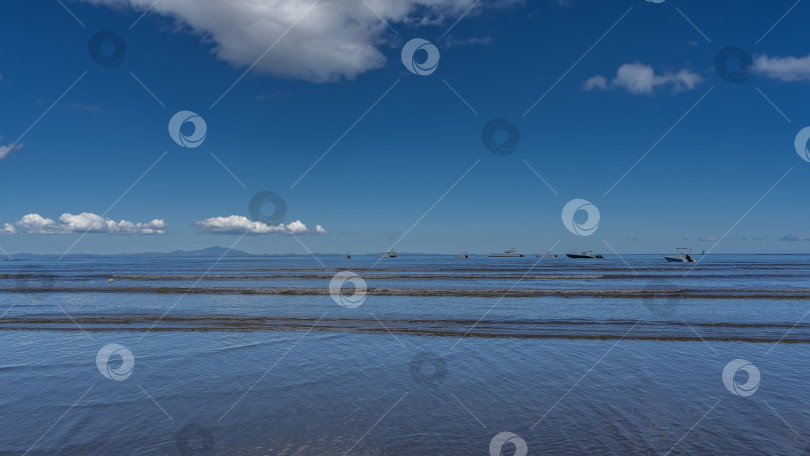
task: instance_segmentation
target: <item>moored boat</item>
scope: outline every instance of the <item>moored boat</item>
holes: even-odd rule
[[[600,259],[604,258],[603,255],[599,254],[593,254],[593,251],[587,250],[589,251],[582,251],[581,254],[567,254],[565,255],[569,258],[576,259]]]
[[[460,259],[468,259],[469,257],[470,256],[466,253],[468,252],[461,252],[457,254],[456,253],[455,258]]]
[[[696,261],[691,257],[691,249],[687,248],[677,248],[676,251],[677,253],[674,255],[665,255],[664,258],[667,262],[691,263]]]
[[[376,255],[378,259],[379,258],[396,258],[397,256],[396,252],[394,251],[388,251],[386,252],[380,253]]]
[[[502,253],[492,253],[487,256],[491,257],[523,257],[525,256],[521,253],[517,253],[515,252],[515,248],[511,248],[513,249],[506,250]]]

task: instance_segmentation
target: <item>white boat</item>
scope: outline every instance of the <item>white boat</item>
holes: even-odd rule
[[[487,256],[491,257],[524,257],[524,255],[520,253],[515,253],[515,249],[513,247],[512,249],[506,250],[502,253],[492,253]]]
[[[352,257],[350,253],[347,253],[345,257],[347,259],[352,259]]]
[[[396,258],[397,256],[396,252],[394,251],[388,251],[386,252],[380,253],[376,255],[378,259],[379,258]]]
[[[679,262],[686,263],[686,262],[690,263],[695,261],[691,256],[691,249],[687,248],[677,248],[676,251],[677,253],[674,255],[665,255],[664,257],[666,261],[671,262]]]
[[[457,254],[456,253],[455,258],[460,259],[468,259],[469,257],[470,256],[466,253],[468,252],[461,252]]]
[[[540,258],[555,258],[559,257],[555,254],[553,254],[549,251],[545,252],[547,253],[541,254],[535,254],[535,257]]]

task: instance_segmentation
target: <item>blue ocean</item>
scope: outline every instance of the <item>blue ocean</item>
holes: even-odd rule
[[[808,454],[810,398],[804,387],[810,374],[810,285],[810,255],[697,255],[698,263],[666,263],[660,255],[605,255],[605,259],[455,257],[448,255],[353,256],[226,256],[222,257],[39,257],[0,262],[0,376],[1,382],[0,455],[139,454],[145,455],[444,455],[607,454],[611,455]]]

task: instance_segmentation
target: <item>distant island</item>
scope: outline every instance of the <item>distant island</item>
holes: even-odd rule
[[[308,257],[311,254],[301,253],[289,253],[259,254],[249,253],[241,250],[231,249],[219,246],[215,246],[196,250],[177,250],[170,252],[117,253],[113,254],[94,254],[78,253],[65,255],[66,257],[77,258],[91,258],[100,257],[109,258],[113,257],[146,258],[183,257],[220,257],[224,256],[231,257],[274,257],[283,256],[287,257],[294,256]],[[18,260],[54,257],[60,257],[62,254],[41,254],[21,253],[9,255],[14,259]],[[345,253],[316,253],[323,256],[334,255],[344,256]],[[432,255],[424,253],[407,253],[404,255]],[[368,255],[373,255],[373,253],[368,253]]]

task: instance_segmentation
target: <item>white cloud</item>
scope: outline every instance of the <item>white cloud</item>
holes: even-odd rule
[[[219,58],[240,67],[252,65],[272,44],[277,43],[256,65],[255,70],[280,76],[322,82],[352,79],[361,73],[384,66],[387,60],[380,51],[381,47],[392,45],[387,37],[392,35],[380,17],[402,32],[402,26],[449,25],[475,5],[467,18],[486,8],[505,7],[520,1],[516,0],[492,0],[485,2],[474,0],[322,0],[307,13],[315,0],[160,0],[84,0],[92,3],[120,7],[131,7],[139,12],[148,11],[173,18],[209,43],[213,43],[213,53]],[[410,32],[401,36],[411,36]]]
[[[772,79],[778,79],[785,82],[789,82],[810,80],[810,53],[806,56],[797,58],[792,56],[782,57],[769,57],[766,53],[755,58],[752,71],[757,74],[761,74]]]
[[[608,88],[607,82],[606,78],[600,75],[596,75],[588,79],[587,79],[583,85],[583,90],[589,91],[598,88],[604,90]]]
[[[116,221],[91,213],[85,212],[77,215],[66,213],[61,215],[58,222],[34,213],[23,216],[19,221],[12,223],[4,223],[0,234],[66,234],[87,233],[122,234],[166,234],[168,226],[165,221],[157,219],[144,223],[135,223],[124,220]]]
[[[18,145],[6,146],[1,146],[0,144],[0,160],[2,160],[8,156],[12,151],[20,150],[21,149],[23,145],[21,144],[16,144]]]
[[[652,95],[656,88],[669,86],[675,91],[691,90],[703,80],[700,75],[687,69],[682,69],[677,72],[665,72],[661,74],[656,74],[652,66],[640,63],[626,63],[619,67],[614,78],[609,83],[606,77],[598,75],[592,77],[585,81],[583,88],[586,90],[616,88],[623,88],[629,93],[639,95]]]
[[[309,230],[305,224],[297,220],[288,224],[269,225],[258,221],[252,221],[243,216],[232,215],[227,217],[214,217],[195,222],[195,227],[200,231],[213,234],[256,234],[288,235],[307,234],[329,234],[321,225],[316,225],[314,229]]]

